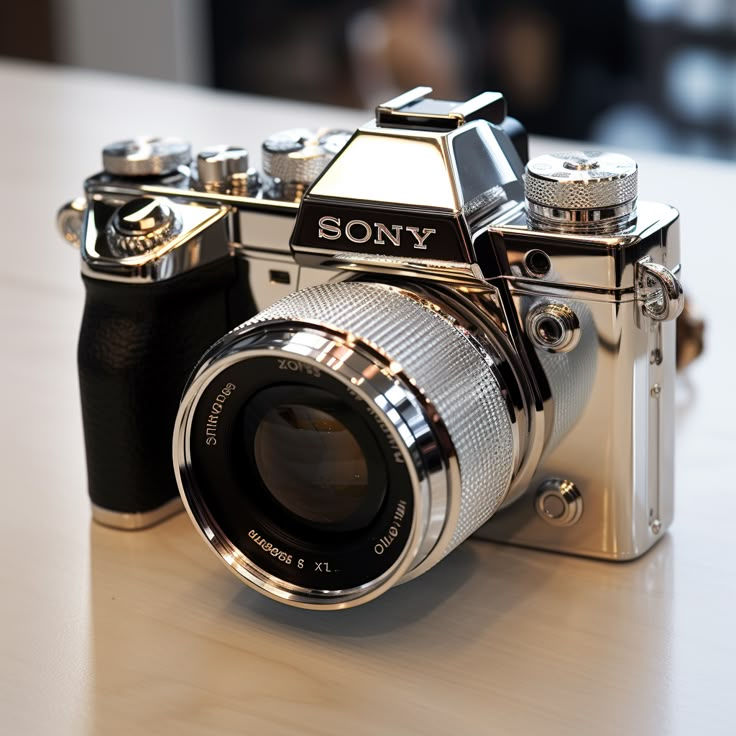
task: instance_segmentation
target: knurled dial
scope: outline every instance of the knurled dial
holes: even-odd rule
[[[315,181],[324,169],[345,144],[352,134],[348,131],[324,128],[316,130],[298,128],[279,132],[269,137],[262,145],[262,164],[264,173],[273,178],[278,178],[288,186],[300,185],[305,188]]]
[[[619,224],[628,216],[634,216],[638,187],[638,169],[635,161],[621,154],[589,150],[547,154],[531,159],[526,167],[524,179],[527,204],[531,216],[550,221],[558,220],[570,223],[602,224],[608,220],[616,220]]]
[[[168,200],[160,197],[138,197],[127,202],[115,211],[107,227],[107,238],[111,254],[119,258],[143,255],[175,237],[181,230],[181,224]]]
[[[188,165],[191,161],[191,145],[186,141],[171,137],[139,137],[110,144],[103,149],[103,165],[106,172],[113,175],[130,177],[149,176],[163,176],[174,172],[180,165]]]

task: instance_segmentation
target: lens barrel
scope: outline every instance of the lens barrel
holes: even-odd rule
[[[311,608],[341,608],[369,601],[397,583],[423,573],[483,524],[504,501],[519,458],[518,426],[498,364],[503,360],[493,343],[467,331],[440,302],[404,286],[352,281],[319,286],[290,294],[232,332],[211,348],[195,373],[182,402],[174,434],[174,461],[179,486],[188,512],[210,546],[238,577],[264,594],[288,604]]]

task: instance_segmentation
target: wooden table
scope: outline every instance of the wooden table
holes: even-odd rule
[[[288,609],[241,586],[210,553],[184,514],[148,531],[124,534],[90,523],[74,352],[84,298],[77,255],[61,243],[55,229],[55,208],[81,191],[82,178],[100,168],[100,148],[110,141],[150,132],[188,136],[196,147],[224,141],[256,148],[265,134],[287,127],[325,123],[355,126],[369,115],[81,71],[1,62],[0,67],[0,194],[3,240],[0,268],[1,370],[0,653],[0,731],[5,734],[471,734],[736,734],[736,491],[732,466],[736,452],[733,306],[735,165],[639,153],[642,197],[670,202],[681,209],[685,285],[708,319],[707,352],[682,380],[678,391],[677,520],[671,532],[649,555],[631,564],[612,564],[469,541],[431,572],[363,607],[334,614]],[[534,140],[533,154],[561,147],[557,142]]]

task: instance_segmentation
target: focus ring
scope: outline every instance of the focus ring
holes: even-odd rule
[[[265,321],[284,320],[316,323],[349,333],[383,352],[402,373],[409,377],[437,410],[450,435],[460,468],[461,487],[450,492],[460,493],[459,512],[451,530],[441,536],[443,546],[435,561],[440,559],[488,520],[504,500],[511,480],[516,450],[511,420],[501,387],[491,365],[491,359],[456,325],[433,305],[428,304],[408,290],[382,284],[359,282],[343,282],[323,285],[296,292],[277,302],[248,322],[243,327]]]

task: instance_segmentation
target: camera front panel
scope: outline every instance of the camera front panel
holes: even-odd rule
[[[503,237],[515,277],[508,281],[521,325],[548,378],[559,371],[566,352],[544,345],[545,336],[534,318],[536,309],[554,318],[559,306],[568,306],[579,322],[570,332],[580,331],[570,355],[582,349],[594,352],[594,361],[584,360],[573,376],[578,388],[589,381],[585,401],[564,424],[564,433],[550,440],[532,480],[514,503],[507,506],[476,534],[481,538],[613,560],[638,558],[658,541],[673,520],[674,465],[675,320],[649,318],[640,290],[642,268],[653,259],[679,272],[679,241],[677,211],[655,203],[640,203],[638,224],[622,237],[581,236],[571,244],[566,236],[539,232],[523,225],[496,231],[493,237]],[[556,392],[552,386],[552,412],[569,412],[574,404],[563,380]],[[528,261],[540,252],[545,258],[543,273],[534,273]],[[585,378],[593,365],[592,379]]]

